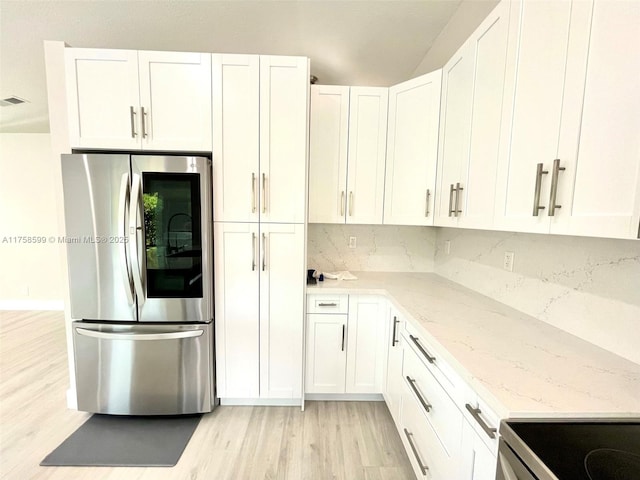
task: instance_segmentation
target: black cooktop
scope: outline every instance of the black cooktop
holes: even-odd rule
[[[510,427],[560,480],[640,480],[640,421],[592,422],[517,422],[507,421]]]

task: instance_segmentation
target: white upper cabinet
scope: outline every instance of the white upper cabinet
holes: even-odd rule
[[[309,82],[309,63],[307,57],[260,56],[260,176],[259,180],[260,200],[260,221],[275,222],[302,223],[306,220],[306,207],[307,195],[306,191],[307,165]]]
[[[215,221],[255,222],[259,221],[259,199],[260,195],[258,179],[260,175],[259,164],[259,102],[260,72],[259,55],[250,55],[213,54],[212,59],[213,109],[213,168]]]
[[[310,160],[310,206],[309,221],[317,223],[381,224],[383,212],[384,180],[388,95],[388,88],[363,87],[320,86],[313,85],[311,91]]]
[[[215,221],[304,223],[306,215],[306,185],[308,106],[308,58],[302,57],[213,54],[212,60],[213,69],[214,195]]]
[[[383,213],[384,183],[386,148],[387,114],[388,108],[388,89],[375,87],[352,87],[350,94],[350,107],[348,153],[346,207],[347,223],[354,224],[381,224]]]
[[[432,225],[434,208],[441,85],[441,69],[389,88],[389,109],[384,204],[384,224],[407,225]]]
[[[211,113],[211,54],[171,52],[139,51],[138,58],[140,85],[140,100],[143,130],[142,135],[143,148],[153,150],[172,150],[211,151],[212,144]]]
[[[103,148],[193,151],[211,151],[211,54],[175,52],[156,52],[70,48],[65,50],[66,62],[70,141],[72,148]]]
[[[470,43],[465,43],[447,63],[444,67],[442,74],[442,112],[440,124],[440,135],[438,161],[438,185],[436,199],[436,215],[435,224],[439,226],[456,226],[457,218],[462,212],[461,197],[466,186],[463,180],[463,167],[467,162],[469,147],[469,141],[473,79],[473,59]]]
[[[503,88],[507,50],[510,2],[501,2],[488,16],[444,68],[442,103],[441,138],[439,158],[438,201],[436,225],[491,229],[494,207],[496,176],[501,133]]]
[[[345,214],[348,137],[349,105],[349,97],[350,87],[346,86],[311,85],[311,92],[309,174],[309,223],[345,223]]]
[[[139,114],[138,56],[135,50],[119,50],[67,48],[65,52],[66,85],[70,141],[71,147],[82,148],[117,148],[136,149],[141,147],[141,137]]]
[[[567,85],[565,92],[578,92],[579,97],[565,95],[563,122],[558,152],[561,166],[567,169],[558,173],[556,204],[562,207],[555,210],[549,230],[554,233],[622,238],[638,238],[640,219],[640,2],[594,1],[590,17],[583,6],[580,24],[572,27],[572,35],[578,43],[574,62],[567,66],[578,70],[579,85]],[[571,126],[565,127],[564,117],[572,120]],[[580,75],[586,64],[586,76]]]

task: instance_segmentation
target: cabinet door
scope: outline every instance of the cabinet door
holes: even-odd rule
[[[141,144],[141,133],[139,119],[138,60],[137,52],[132,50],[115,50],[70,48],[65,50],[67,99],[70,139],[70,147],[87,148],[139,149]]]
[[[397,311],[393,308],[391,308],[389,317],[388,352],[385,391],[384,395],[387,406],[396,424],[399,425],[400,419],[400,401],[402,393],[403,383],[402,373],[404,340],[400,332],[403,326],[403,321]]]
[[[260,201],[261,221],[271,222],[302,223],[306,218],[306,196],[309,71],[308,59],[303,57],[271,56],[260,56],[260,176],[259,180],[261,197]]]
[[[347,315],[323,314],[307,314],[307,320],[306,363],[305,388],[306,393],[345,393],[346,356],[346,337]]]
[[[142,144],[144,149],[153,150],[211,151],[212,142],[211,115],[211,54],[174,52],[138,51],[142,129]]]
[[[436,198],[437,206],[437,216],[434,224],[441,226],[456,226],[458,215],[463,214],[460,200],[466,186],[463,182],[462,175],[462,170],[467,161],[468,154],[471,111],[471,98],[473,82],[473,58],[471,54],[470,43],[465,43],[443,68],[442,93],[442,113],[440,125],[440,141],[438,159],[439,164],[438,187]],[[453,190],[459,187],[464,190]]]
[[[582,75],[576,75],[581,84],[564,87],[566,92],[577,91],[580,96],[570,104],[566,93],[563,108],[563,125],[558,156],[566,170],[558,174],[557,204],[562,206],[556,210],[551,223],[551,231],[555,233],[637,239],[640,219],[640,87],[640,2],[595,1],[581,2],[577,6],[593,15],[583,14],[581,23],[572,21],[571,36],[580,42],[578,59],[584,60],[577,68]],[[575,119],[576,123],[565,128],[565,119]]]
[[[433,225],[433,201],[435,194],[441,86],[441,69],[433,72],[394,86],[389,89],[389,110],[384,205],[384,224],[411,225]]]
[[[264,224],[260,224],[260,257],[259,261],[260,277],[260,396],[264,398],[278,398],[297,399],[302,397],[302,358],[304,307],[304,294],[306,277],[304,251],[305,247],[304,224]]]
[[[382,224],[383,210],[384,182],[388,100],[388,89],[373,87],[351,87],[350,98],[347,186],[346,203],[347,217],[346,222],[353,224]]]
[[[461,479],[468,480],[495,480],[497,467],[497,459],[488,448],[480,439],[477,434],[469,424],[465,420],[462,435],[462,444],[463,456],[461,465],[462,469]]]
[[[349,86],[334,86],[312,85],[310,107],[309,198],[309,223],[344,223],[346,211],[346,183],[349,109]]]
[[[474,60],[470,134],[468,155],[463,160],[462,167],[463,191],[461,196],[462,212],[458,221],[458,227],[488,228],[492,226],[495,203],[495,192],[502,113],[502,103],[507,49],[509,14],[511,3],[503,0],[491,13],[469,39],[471,54]]]
[[[214,219],[218,221],[238,221],[243,222],[259,220],[259,100],[259,55],[231,55],[213,54],[212,59],[213,107],[213,138]]]
[[[349,310],[347,332],[347,350],[346,393],[382,393],[385,361],[386,325],[386,303],[384,299],[376,296],[369,296],[349,295]]]
[[[259,278],[258,225],[245,223],[225,223],[215,222],[214,227],[214,236],[215,304],[217,395],[222,398],[259,398],[259,353],[260,349],[259,314]]]
[[[557,156],[570,24],[571,24],[572,1],[544,2],[512,2],[504,97],[505,119],[501,136],[503,146],[500,151],[497,181],[496,208],[494,222],[496,228],[532,232],[547,232],[549,228],[548,207],[549,189],[551,181],[551,165]],[[539,206],[543,207],[537,216],[533,215],[536,184],[540,186],[540,199]],[[542,164],[545,174],[537,175],[537,164]]]

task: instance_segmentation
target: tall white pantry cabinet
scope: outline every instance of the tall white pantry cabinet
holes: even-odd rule
[[[294,57],[214,54],[212,59],[213,113],[215,318],[216,325],[217,393],[223,403],[251,403],[257,399],[295,403],[302,398],[302,363],[305,269],[305,238],[309,65],[307,58]]]

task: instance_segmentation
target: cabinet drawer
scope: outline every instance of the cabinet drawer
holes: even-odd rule
[[[471,387],[467,386],[462,412],[467,421],[482,441],[491,451],[493,455],[497,455],[499,435],[497,431],[500,423],[500,416],[491,410],[483,400],[479,398],[475,391]]]
[[[329,314],[333,313],[338,314],[348,314],[348,295],[324,295],[326,294],[318,295],[312,294],[314,295],[307,295],[307,313],[318,313]]]
[[[454,402],[448,395],[442,386],[424,365],[412,349],[406,349],[403,366],[403,379],[414,400],[419,404],[426,420],[432,428],[448,455],[454,456],[459,448],[463,422],[462,414]]]
[[[456,458],[450,455],[445,449],[431,426],[425,419],[423,407],[415,397],[409,386],[405,382],[402,389],[401,414],[399,433],[418,479],[440,480],[458,478],[456,463]]]
[[[423,364],[443,386],[454,400],[462,402],[463,388],[465,384],[455,371],[439,357],[432,345],[418,331],[410,322],[405,322],[404,334],[406,338],[407,343],[418,356],[421,360]]]

